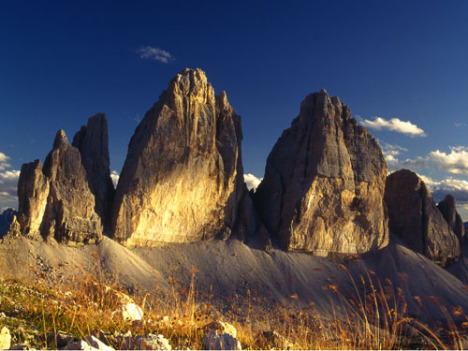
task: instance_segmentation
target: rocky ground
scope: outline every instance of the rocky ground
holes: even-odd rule
[[[235,326],[242,347],[262,348],[269,347],[288,348],[282,342],[296,342],[295,348],[380,347],[408,347],[414,342],[432,348],[447,347],[460,348],[459,342],[468,325],[468,293],[465,285],[453,275],[422,256],[398,244],[392,245],[376,253],[352,257],[319,258],[309,254],[289,253],[279,250],[267,252],[250,247],[235,239],[165,246],[158,248],[137,248],[130,250],[107,238],[98,244],[75,247],[41,242],[18,237],[5,239],[0,248],[2,284],[0,326],[9,328],[13,345],[24,344],[34,348],[59,347],[49,339],[63,338],[65,343],[86,341],[90,346],[93,342],[92,336],[115,348],[130,348],[129,343],[150,339],[155,342],[166,340],[174,348],[207,348],[204,337],[214,329],[205,327],[212,322],[226,322]],[[122,300],[142,308],[144,318],[133,322],[122,317]],[[428,338],[428,329],[441,340]],[[392,330],[398,331],[398,335],[390,335]],[[367,325],[364,316],[373,322]],[[377,311],[382,314],[377,321]],[[350,335],[359,336],[360,341]]]

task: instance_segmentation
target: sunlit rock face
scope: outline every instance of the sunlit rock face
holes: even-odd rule
[[[268,229],[284,249],[312,252],[318,255],[326,255],[331,252],[336,253],[361,253],[387,246],[389,236],[387,216],[383,200],[387,167],[380,146],[364,127],[358,125],[351,115],[350,109],[337,97],[330,97],[324,89],[320,93],[311,94],[302,102],[299,116],[293,120],[290,128],[284,131],[268,157],[264,178],[255,194],[255,206]]]
[[[409,170],[403,169],[389,175],[386,182],[385,201],[388,209],[390,230],[399,237],[413,250],[424,255],[430,259],[443,266],[457,259],[460,254],[460,245],[457,237],[433,201],[431,194],[427,187],[420,177],[415,173]]]
[[[18,199],[19,203],[18,218],[21,228],[22,234],[29,237],[37,238],[41,238],[41,225],[47,204],[50,187],[50,183],[42,171],[42,164],[40,160],[35,160],[34,162],[28,163],[22,165],[18,184]]]
[[[18,187],[18,195],[19,203],[18,218],[21,234],[33,238],[49,240],[55,240],[62,243],[74,244],[91,243],[100,240],[102,236],[104,223],[108,220],[108,216],[114,190],[109,173],[109,160],[107,122],[103,114],[98,114],[88,119],[87,126],[83,126],[75,136],[72,145],[70,145],[64,131],[60,129],[56,135],[52,150],[47,156],[43,167],[40,160],[22,165]]]
[[[199,69],[185,69],[174,78],[159,99],[147,113],[130,141],[127,157],[117,186],[112,213],[112,236],[128,246],[167,243],[191,242],[217,237],[228,237],[236,222],[239,202],[245,189],[241,159],[241,136],[240,118],[230,105],[224,92],[215,97],[214,89],[207,81],[205,73]]]

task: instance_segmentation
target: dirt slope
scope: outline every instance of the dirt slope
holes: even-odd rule
[[[468,290],[459,279],[422,256],[401,245],[394,244],[378,252],[361,257],[334,259],[317,257],[302,253],[287,253],[276,249],[270,253],[252,248],[234,239],[225,242],[217,241],[172,245],[154,248],[139,248],[130,250],[107,238],[98,244],[75,248],[18,238],[10,238],[0,245],[0,277],[30,279],[34,277],[33,271],[40,272],[52,282],[59,280],[79,278],[89,274],[97,276],[102,273],[117,276],[120,282],[128,287],[137,287],[154,292],[156,287],[169,292],[169,278],[173,277],[182,287],[189,287],[192,267],[196,268],[195,279],[196,292],[207,295],[212,291],[215,299],[220,301],[231,298],[235,294],[247,296],[249,290],[252,296],[265,296],[273,308],[277,302],[292,301],[291,296],[298,295],[296,301],[305,304],[314,302],[324,317],[332,315],[334,306],[339,305],[340,296],[322,288],[332,285],[343,294],[354,292],[352,276],[360,292],[365,291],[359,280],[370,271],[385,285],[385,278],[390,280],[395,291],[399,288],[408,305],[409,313],[428,321],[444,318],[434,301],[434,296],[443,306],[460,306],[468,312]],[[423,307],[419,305],[416,297],[420,297]]]

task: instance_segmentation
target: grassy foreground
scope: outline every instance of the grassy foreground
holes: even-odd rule
[[[55,341],[60,331],[81,339],[98,332],[114,335],[131,332],[132,335],[163,334],[175,349],[203,349],[204,326],[215,320],[220,320],[233,324],[237,329],[239,341],[244,349],[399,349],[403,348],[442,349],[464,349],[463,341],[468,329],[468,318],[460,308],[446,309],[440,307],[446,314],[448,322],[444,327],[429,327],[407,315],[406,302],[389,280],[382,284],[370,273],[353,281],[355,291],[343,295],[333,283],[321,288],[339,297],[340,304],[335,304],[332,311],[336,318],[328,319],[322,318],[313,304],[301,306],[294,295],[287,301],[272,307],[264,298],[255,296],[248,291],[242,296],[236,295],[224,303],[214,302],[214,292],[207,296],[202,296],[195,291],[196,271],[193,267],[190,286],[184,289],[171,280],[172,291],[163,294],[156,286],[154,292],[129,291],[121,286],[115,277],[102,274],[98,277],[85,276],[81,281],[73,283],[48,282],[39,275],[33,282],[5,281],[0,282],[0,329],[6,325],[12,333],[12,344],[26,344],[39,349],[55,348]],[[144,310],[144,320],[135,322],[126,321],[117,313],[124,297],[128,295]],[[463,322],[453,323],[455,317]],[[416,301],[422,304],[421,299],[415,297]]]

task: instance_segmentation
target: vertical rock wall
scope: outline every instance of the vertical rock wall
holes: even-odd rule
[[[114,238],[127,245],[154,245],[167,242],[190,242],[214,238],[217,234],[221,237],[228,237],[236,222],[239,201],[245,188],[243,181],[243,173],[240,146],[242,137],[239,117],[229,104],[225,92],[215,97],[214,90],[207,80],[204,71],[185,69],[171,81],[167,90],[161,95],[159,100],[147,113],[130,141],[127,157],[119,180],[112,212],[112,234]]]
[[[360,253],[383,247],[388,243],[388,231],[387,220],[383,198],[387,168],[381,149],[375,140],[364,127],[358,126],[351,116],[350,109],[338,98],[329,96],[325,90],[307,96],[301,105],[300,114],[278,140],[268,158],[264,178],[255,195],[255,205],[269,231],[278,239],[282,247],[288,250],[296,250],[312,252],[319,255],[325,255],[329,252],[340,253]]]

